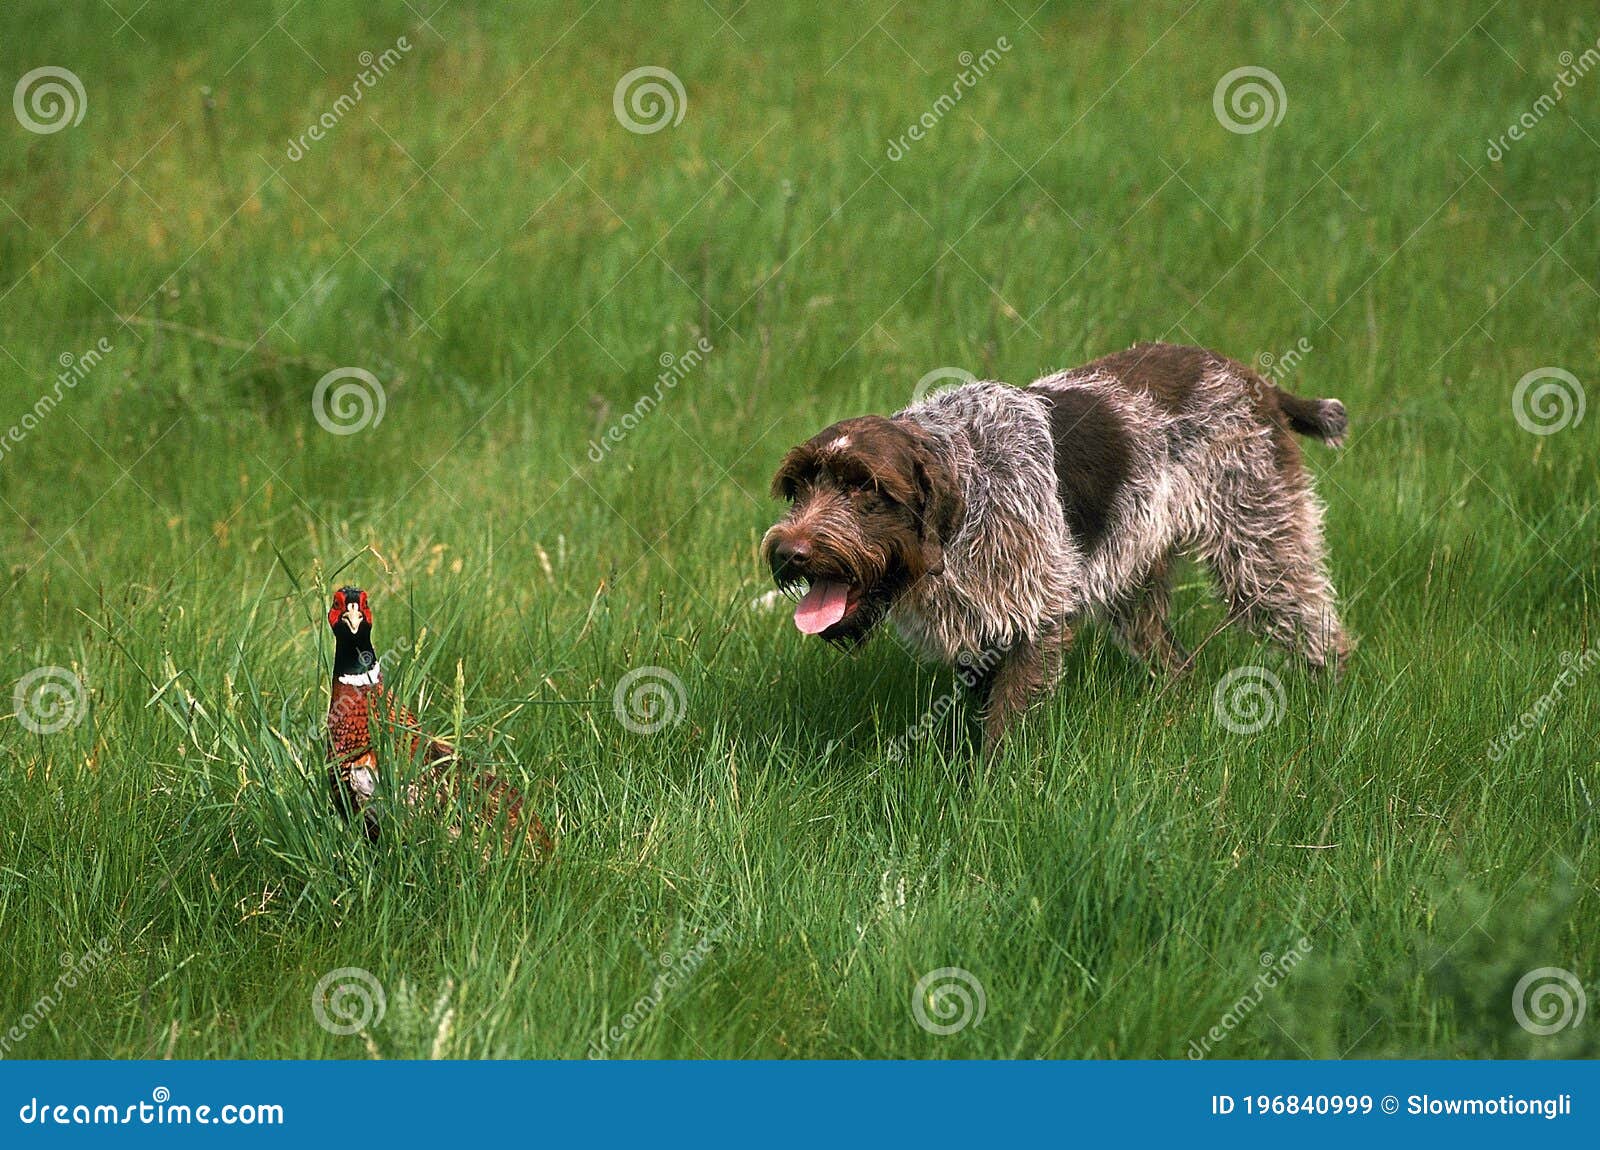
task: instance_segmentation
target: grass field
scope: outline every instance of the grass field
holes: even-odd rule
[[[0,114],[0,517],[5,619],[0,773],[0,1052],[6,1057],[1182,1057],[1562,1056],[1600,1051],[1600,1020],[1533,1034],[1512,1011],[1519,979],[1550,966],[1593,991],[1600,974],[1597,729],[1596,414],[1576,419],[1600,349],[1600,72],[1584,68],[1600,25],[1573,5],[1505,0],[1475,23],[1476,7],[1195,4],[842,5],[822,23],[776,5],[403,2],[136,7],[19,0],[0,15],[3,91],[43,65],[70,70],[67,113]],[[1328,686],[1221,623],[1200,571],[1181,576],[1179,631],[1201,650],[1196,673],[1164,690],[1093,629],[1071,653],[1063,686],[985,775],[944,731],[897,760],[888,747],[953,688],[885,634],[852,657],[801,639],[782,610],[765,611],[756,542],[778,512],[765,487],[782,450],[838,417],[897,409],[939,367],[1020,383],[1146,338],[1209,344],[1352,412],[1344,451],[1310,446],[1356,656],[1344,681]],[[518,780],[560,835],[555,865],[490,857],[422,822],[370,850],[326,809],[319,738],[331,653],[326,596],[345,580],[371,589],[387,676],[430,724]],[[318,1025],[313,989],[351,967],[383,988],[363,1037]],[[1238,667],[1268,686],[1259,730],[1240,734],[1218,685]],[[334,368],[362,369],[382,390],[381,422],[343,392],[314,412],[316,385]],[[1227,72],[1261,67],[1266,117],[1213,100]],[[626,72],[667,68],[666,110],[613,101]]]

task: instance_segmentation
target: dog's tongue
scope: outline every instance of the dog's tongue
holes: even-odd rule
[[[794,618],[797,628],[804,634],[817,634],[840,621],[846,613],[849,589],[846,583],[820,581],[812,584],[796,609]]]

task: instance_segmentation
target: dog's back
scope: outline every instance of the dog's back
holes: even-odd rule
[[[1164,587],[1173,552],[1193,553],[1211,567],[1236,616],[1321,664],[1341,659],[1348,646],[1336,622],[1321,533],[1321,511],[1294,435],[1308,435],[1337,446],[1347,428],[1346,410],[1337,399],[1306,399],[1282,390],[1245,365],[1204,348],[1146,343],[1037,381],[1028,388],[1049,406],[1063,516],[1084,549],[1091,599],[1109,605],[1113,615]]]

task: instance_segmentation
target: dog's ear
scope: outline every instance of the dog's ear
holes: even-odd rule
[[[928,442],[919,442],[913,454],[913,470],[921,502],[918,523],[924,573],[937,575],[944,569],[944,545],[959,528],[964,512],[964,503],[955,472]]]
[[[772,481],[770,490],[773,498],[793,501],[799,481],[813,468],[815,455],[812,445],[808,442],[794,447],[784,456]]]

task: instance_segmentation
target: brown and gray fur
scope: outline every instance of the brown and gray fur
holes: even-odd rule
[[[856,643],[887,616],[906,639],[933,658],[985,668],[977,685],[988,743],[1055,684],[1066,645],[1084,618],[1104,618],[1124,646],[1160,672],[1180,672],[1190,659],[1168,624],[1170,581],[1175,557],[1190,554],[1209,567],[1231,618],[1321,668],[1342,666],[1351,645],[1340,625],[1322,537],[1322,509],[1293,433],[1340,444],[1347,422],[1342,403],[1294,396],[1225,356],[1199,348],[1147,343],[1037,381],[1026,389],[981,381],[937,393],[888,418],[869,416],[837,423],[788,453],[774,481],[774,494],[792,501],[791,511],[763,538],[763,554],[782,587],[822,578],[851,584],[850,613],[821,636],[836,643]]]

